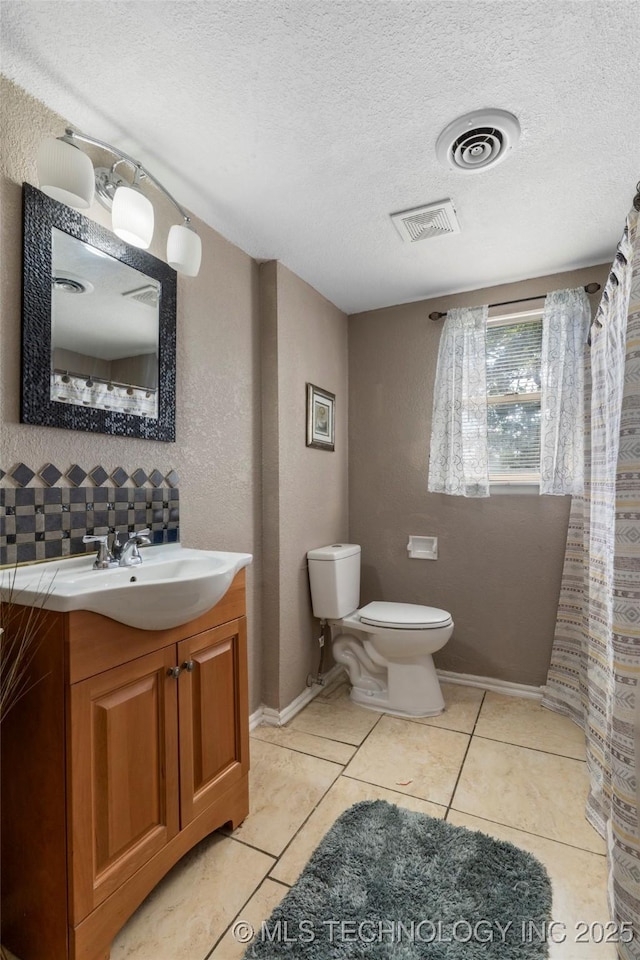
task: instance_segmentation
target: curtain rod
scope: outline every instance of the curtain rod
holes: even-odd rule
[[[510,305],[543,299],[546,294],[496,303],[488,304],[489,308]],[[601,287],[600,283],[592,282],[583,287],[586,293],[591,295],[599,291]],[[431,312],[428,317],[433,321],[437,321],[447,316],[446,312]],[[640,204],[640,192],[636,198]]]

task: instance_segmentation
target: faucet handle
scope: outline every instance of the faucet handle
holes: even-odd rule
[[[117,554],[118,562],[120,566],[131,566],[142,562],[142,557],[139,551],[139,546],[152,543],[147,534],[151,533],[151,529],[147,528],[140,531],[135,531],[129,534],[127,541],[119,548]]]
[[[83,535],[83,543],[89,543],[96,542],[98,545],[97,555],[93,565],[95,569],[103,569],[108,568],[113,561],[113,558],[108,547],[108,535]]]
[[[140,531],[135,531],[130,534],[128,539],[132,540],[140,538],[140,543],[151,542],[146,539],[151,533],[151,528],[146,528]]]

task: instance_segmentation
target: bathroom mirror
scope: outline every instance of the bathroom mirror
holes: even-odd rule
[[[21,422],[166,441],[175,441],[176,274],[169,266],[146,252],[128,245],[105,228],[24,183],[22,370]]]

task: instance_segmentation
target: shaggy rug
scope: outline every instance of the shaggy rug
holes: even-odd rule
[[[508,843],[381,801],[366,801],[349,808],[328,831],[298,880],[259,930],[244,956],[246,960],[298,960],[343,960],[365,957],[369,960],[540,960],[547,957],[546,924],[550,921],[551,885],[545,869],[536,858]]]

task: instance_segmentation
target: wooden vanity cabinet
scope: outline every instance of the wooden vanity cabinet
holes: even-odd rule
[[[32,670],[37,682],[8,716],[2,732],[2,941],[22,960],[108,960],[112,938],[168,869],[199,840],[227,822],[236,827],[248,813],[248,719],[244,569],[219,604],[201,618],[167,631],[141,631],[88,612],[48,613]]]

